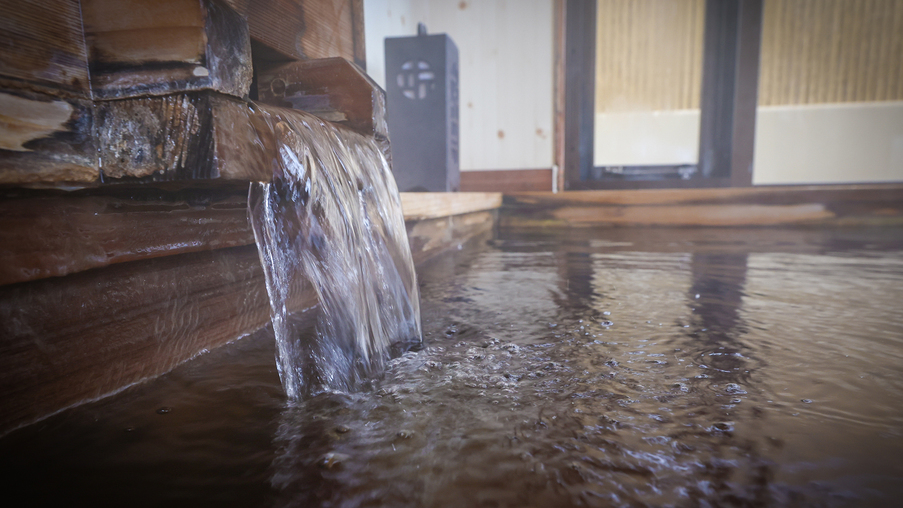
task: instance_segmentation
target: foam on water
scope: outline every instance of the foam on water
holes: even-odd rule
[[[277,364],[282,383],[290,400],[321,390],[351,390],[385,365],[391,347],[421,341],[419,294],[397,188],[385,156],[373,140],[329,125],[309,115],[294,113],[275,116],[276,150],[273,182],[252,184],[249,199],[249,211],[264,270],[271,303],[271,315],[277,341]],[[303,309],[305,288],[316,293],[318,307]]]

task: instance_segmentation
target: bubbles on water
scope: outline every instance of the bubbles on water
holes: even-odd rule
[[[724,391],[730,394],[739,394],[737,395],[748,394],[739,384],[734,383],[730,383],[725,386]]]
[[[332,469],[340,467],[343,463],[348,461],[351,457],[348,455],[336,452],[328,452],[322,456],[318,463],[322,468],[327,469]]]

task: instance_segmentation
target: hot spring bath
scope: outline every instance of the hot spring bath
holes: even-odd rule
[[[11,433],[0,440],[5,492],[29,505],[148,506],[893,506],[903,493],[903,343],[903,235],[898,229],[830,230],[613,229],[526,233],[503,229],[493,238],[436,259],[419,269],[424,345],[391,360],[384,374],[353,393],[324,393],[288,404],[277,373],[272,332],[265,330],[196,358],[164,376]]]

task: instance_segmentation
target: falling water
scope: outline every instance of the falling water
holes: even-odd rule
[[[293,112],[274,116],[276,147],[273,182],[251,184],[249,210],[270,296],[272,321],[277,341],[277,364],[281,380],[290,400],[321,390],[350,390],[383,367],[393,346],[406,347],[421,340],[419,294],[398,193],[385,156],[373,140],[335,127],[308,115]],[[299,296],[313,292],[319,305],[312,307]]]

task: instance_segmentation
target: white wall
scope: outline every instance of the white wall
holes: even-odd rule
[[[430,33],[447,33],[458,46],[460,81],[460,170],[549,168],[553,163],[553,0],[364,0],[367,59],[367,71],[381,86],[385,86],[384,37],[416,35],[417,22],[424,22]]]
[[[903,102],[869,102],[796,106],[776,106],[760,107],[756,127],[756,145],[754,155],[753,184],[853,183],[903,181]]]
[[[861,102],[791,106],[762,106],[758,108],[756,123],[756,142],[754,156],[753,184],[784,184],[870,183],[903,181],[903,102]],[[698,156],[699,130],[699,110],[674,110],[670,111],[620,113],[600,113],[596,115],[594,157],[596,166],[687,164],[696,163]]]

